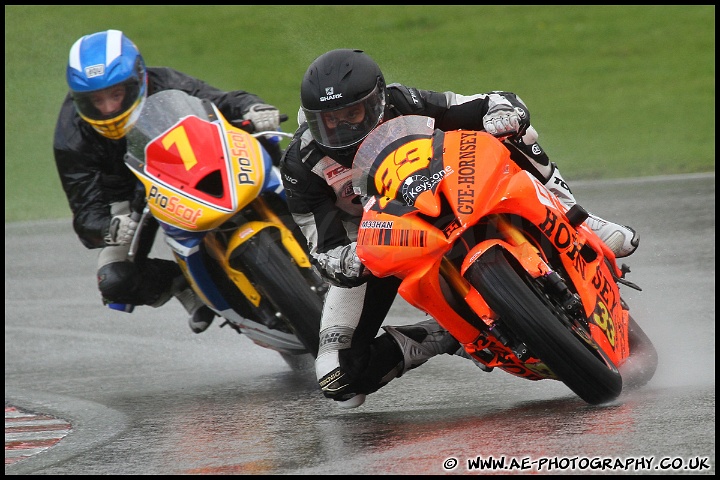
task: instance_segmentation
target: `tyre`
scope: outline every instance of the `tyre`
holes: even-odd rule
[[[533,356],[541,360],[553,373],[560,380],[582,399],[590,404],[606,403],[618,397],[622,390],[622,378],[617,368],[586,332],[578,332],[571,327],[564,311],[544,294],[544,287],[522,270],[516,271],[505,256],[502,249],[497,248],[487,252],[470,267],[465,275],[468,280],[483,296],[490,306],[499,316],[498,322],[512,332],[515,339],[525,344]]]
[[[308,283],[298,267],[279,242],[268,230],[262,230],[233,253],[231,260],[232,266],[244,272],[257,290],[271,303],[293,332],[315,358],[318,354],[320,322],[323,304],[321,297]]]
[[[624,387],[628,389],[636,389],[643,386],[653,378],[658,364],[658,354],[651,340],[630,315],[629,322],[629,337],[630,355],[626,361],[620,367],[620,371],[622,375]]]
[[[291,369],[297,372],[303,372],[314,373],[314,363],[315,357],[310,354],[301,354],[297,355],[284,353],[281,352],[280,354],[285,362],[289,365]]]

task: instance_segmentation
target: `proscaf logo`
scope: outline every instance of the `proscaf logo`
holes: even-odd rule
[[[178,223],[194,226],[197,224],[197,220],[202,216],[202,210],[189,207],[181,203],[181,198],[174,196],[169,196],[162,194],[156,186],[152,186],[147,197],[148,206],[152,209],[158,209],[165,215],[177,219]]]

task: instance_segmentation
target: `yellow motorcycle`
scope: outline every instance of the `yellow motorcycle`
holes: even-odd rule
[[[287,136],[285,132],[260,132],[252,134],[228,122],[214,104],[177,90],[167,90],[150,95],[135,126],[128,136],[128,149],[124,161],[142,183],[145,193],[144,216],[152,215],[162,227],[166,241],[189,283],[205,304],[226,321],[221,324],[244,334],[256,344],[279,352],[292,368],[307,368],[309,356],[317,357],[321,313],[326,285],[310,261],[305,241],[287,209],[284,191],[279,172],[257,138],[262,135]]]

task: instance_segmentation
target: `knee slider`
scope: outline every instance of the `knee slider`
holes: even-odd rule
[[[134,263],[125,261],[107,264],[99,268],[97,272],[98,287],[104,299],[111,302],[136,304],[133,293],[140,280],[138,270]]]

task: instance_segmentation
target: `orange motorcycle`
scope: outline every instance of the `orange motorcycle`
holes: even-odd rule
[[[540,181],[514,163],[502,141],[484,132],[462,130],[445,132],[435,129],[432,117],[402,116],[379,125],[362,143],[353,163],[353,189],[363,197],[364,212],[357,240],[358,257],[376,277],[395,276],[403,279],[398,292],[408,303],[432,316],[462,344],[468,353],[486,372],[496,368],[529,380],[554,379],[562,382],[584,401],[594,405],[614,400],[627,388],[645,385],[655,373],[658,359],[653,343],[631,316],[621,296],[620,285],[641,290],[626,279],[627,266],[618,267],[614,254],[584,222],[588,214],[579,204],[568,209]]]

